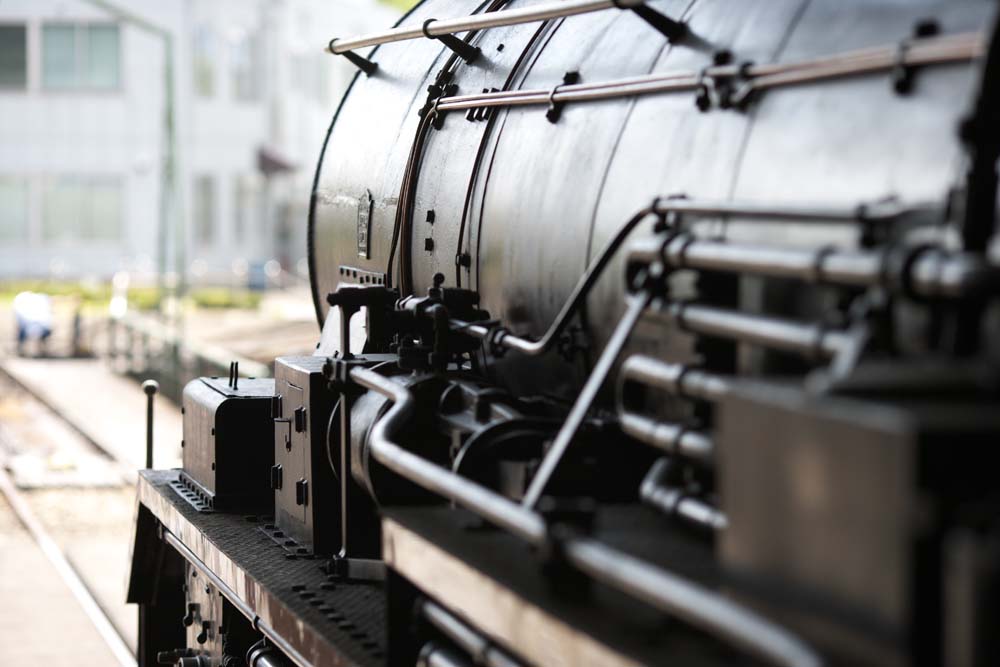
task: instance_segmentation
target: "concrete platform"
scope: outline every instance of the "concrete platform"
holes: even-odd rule
[[[137,383],[115,374],[100,359],[32,359],[12,357],[0,360],[0,369],[25,390],[58,414],[98,448],[133,471],[145,465],[146,397]],[[158,398],[155,403],[154,420],[155,468],[171,468],[180,466],[181,457],[182,419],[180,410],[168,401]]]
[[[117,665],[116,660],[75,599],[30,536],[20,525],[11,509],[0,494],[0,574],[0,643],[0,663],[14,665],[45,665],[49,667],[77,667],[81,665]]]

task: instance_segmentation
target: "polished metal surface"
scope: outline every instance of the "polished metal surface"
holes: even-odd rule
[[[521,353],[552,345],[551,326],[581,316],[593,344],[587,357],[594,362],[622,312],[624,257],[617,252],[566,318],[565,308],[579,300],[579,280],[632,215],[659,197],[662,209],[674,208],[705,243],[750,244],[771,253],[833,249],[824,261],[824,278],[855,283],[871,279],[873,267],[859,244],[861,222],[894,224],[907,210],[943,209],[948,191],[961,177],[961,144],[953,130],[965,109],[953,100],[971,97],[977,69],[967,61],[994,6],[982,0],[918,5],[781,1],[665,0],[647,4],[664,14],[684,21],[693,37],[671,44],[631,12],[605,11],[480,31],[471,40],[483,53],[476,63],[453,62],[450,101],[468,106],[484,94],[514,101],[555,89],[567,71],[580,71],[581,82],[555,90],[555,96],[598,93],[605,81],[630,86],[714,67],[711,51],[723,47],[734,54],[730,70],[752,60],[762,86],[745,111],[714,108],[702,113],[695,105],[696,92],[622,97],[566,106],[555,124],[530,107],[497,107],[483,117],[447,112],[441,129],[428,129],[412,179],[412,210],[403,229],[414,293],[423,293],[436,273],[480,293],[483,307],[507,328],[513,353],[494,361],[496,378],[514,392],[538,390],[538,377],[546,378],[546,392],[571,398],[583,383],[587,367],[549,355],[527,362]],[[379,66],[379,75],[357,79],[332,129],[319,174],[311,236],[314,291],[320,316],[325,319],[324,297],[344,278],[336,271],[341,264],[384,273],[398,217],[398,196],[428,85],[453,54],[431,39],[383,43],[371,57]],[[890,75],[867,70],[887,71],[894,44],[910,38],[916,21],[932,15],[939,22],[941,37],[916,41],[903,57],[963,60],[919,68],[911,94],[896,94]],[[628,347],[685,361],[690,338],[680,331],[650,335],[655,328],[639,326]],[[935,270],[928,256],[913,283],[923,294],[953,294],[963,270]],[[418,7],[400,32],[418,32],[426,19],[480,11],[475,7],[430,1]],[[367,192],[372,197],[370,259],[357,258],[357,219]],[[740,289],[733,297],[744,314],[763,314],[766,287]],[[496,26],[497,15],[533,7],[515,0],[475,19]],[[662,198],[679,193],[690,199],[669,201]],[[649,234],[644,222],[634,235]]]

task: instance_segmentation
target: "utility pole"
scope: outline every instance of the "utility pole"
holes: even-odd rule
[[[174,234],[174,263],[177,283],[172,287],[177,301],[175,317],[180,318],[180,302],[186,290],[185,261],[186,241],[178,204],[177,171],[176,102],[174,74],[174,42],[172,32],[108,0],[84,0],[90,4],[112,15],[118,20],[162,39],[164,60],[163,75],[164,103],[162,126],[163,130],[162,143],[161,176],[157,238],[157,283],[160,308],[162,314],[167,288],[165,278],[167,271],[171,227]]]

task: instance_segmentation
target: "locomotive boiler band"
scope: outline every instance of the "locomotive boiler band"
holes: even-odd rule
[[[996,241],[1000,100],[999,7],[989,0],[901,3],[890,0],[422,1],[392,30],[331,40],[326,49],[361,69],[334,115],[317,169],[308,222],[310,281],[320,331],[314,356],[276,358],[273,379],[200,378],[184,389],[184,469],[142,471],[129,596],[140,605],[140,662],[145,665],[487,665],[987,665],[1000,659],[1000,490],[995,443],[1000,442],[1000,242]]]

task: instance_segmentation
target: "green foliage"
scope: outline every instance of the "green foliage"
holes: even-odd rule
[[[221,287],[215,288],[201,288],[193,290],[190,294],[190,298],[198,307],[207,308],[233,308],[252,309],[258,307],[261,297],[259,293],[246,290],[239,290]]]
[[[105,283],[90,284],[66,281],[34,280],[18,280],[12,281],[0,282],[0,303],[10,303],[18,293],[25,291],[41,292],[57,298],[76,298],[80,300],[81,307],[88,311],[108,308],[112,293],[110,285]],[[246,308],[250,309],[258,307],[261,297],[259,293],[222,287],[193,289],[189,295],[189,301],[197,306],[207,308]],[[127,295],[130,309],[145,311],[159,309],[160,297],[157,287],[153,286],[129,287]]]
[[[40,292],[55,297],[74,297],[80,299],[83,305],[106,305],[110,301],[111,293],[110,285],[101,283],[85,284],[73,282],[42,280],[16,280],[0,282],[0,302],[11,302],[17,294],[26,291]]]
[[[419,0],[379,0],[384,4],[388,5],[402,12],[405,12],[415,6]]]

